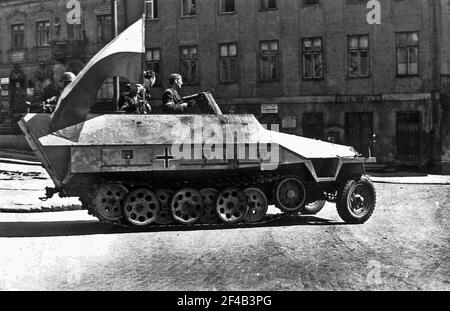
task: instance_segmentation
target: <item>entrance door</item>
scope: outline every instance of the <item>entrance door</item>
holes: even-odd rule
[[[366,157],[370,156],[369,155],[369,147],[371,144],[373,137],[373,113],[345,113],[345,130],[346,144],[354,147],[356,151]]]
[[[396,116],[397,120],[396,125],[397,134],[396,132],[397,150],[397,160],[402,161],[420,161],[420,143],[421,121],[421,116],[420,112],[415,111],[413,112],[397,112]]]
[[[304,137],[316,139],[323,140],[325,135],[324,134],[324,130],[323,113],[304,113],[303,116],[303,135]]]

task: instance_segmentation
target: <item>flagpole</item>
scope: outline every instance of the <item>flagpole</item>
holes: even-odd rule
[[[112,21],[113,34],[114,38],[118,36],[118,15],[117,4],[117,0],[111,0]],[[119,109],[118,105],[120,88],[119,83],[119,77],[114,75],[113,80],[113,99],[114,109],[117,111]]]
[[[142,35],[143,41],[143,46],[144,52],[141,59],[141,68],[142,78],[141,80],[143,84],[144,82],[144,70],[146,70],[146,46],[145,41],[146,35],[145,37],[146,21],[146,5],[144,0],[144,5],[142,17],[143,25],[142,30],[143,28],[143,37]]]

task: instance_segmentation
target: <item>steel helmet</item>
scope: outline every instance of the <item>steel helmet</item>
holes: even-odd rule
[[[75,74],[74,74],[71,72],[64,72],[62,76],[60,81],[63,82],[72,82],[76,78]]]

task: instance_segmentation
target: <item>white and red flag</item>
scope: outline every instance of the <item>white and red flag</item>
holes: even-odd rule
[[[116,76],[124,77],[131,81],[139,81],[142,75],[142,56],[145,50],[144,18],[141,18],[121,33],[94,56],[77,76],[75,80],[64,89],[58,101],[57,106],[52,116],[51,125],[52,131],[56,131],[85,121],[95,101],[99,89],[106,79]]]

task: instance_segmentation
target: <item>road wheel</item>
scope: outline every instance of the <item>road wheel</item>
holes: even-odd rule
[[[197,190],[193,189],[185,188],[177,192],[173,197],[171,205],[173,217],[177,222],[188,225],[196,223],[200,218],[202,214],[203,210],[203,198]]]
[[[300,213],[306,215],[314,215],[320,212],[324,206],[326,202],[325,200],[318,200],[307,204],[299,210]]]
[[[236,223],[244,219],[248,211],[247,198],[242,192],[235,188],[225,188],[219,195],[216,208],[219,216],[224,222],[229,223]]]
[[[257,188],[248,188],[243,191],[243,194],[247,196],[248,200],[248,211],[244,221],[253,222],[257,222],[261,220],[266,215],[268,208],[268,201],[264,192]]]
[[[284,212],[290,213],[299,212],[301,208],[305,206],[307,195],[306,185],[305,185],[304,181],[299,178],[286,178],[277,185],[275,189],[275,198],[276,206]]]
[[[94,215],[101,220],[111,222],[115,222],[123,218],[122,204],[126,197],[128,193],[128,191],[126,187],[120,184],[113,183],[104,185],[94,192],[91,197],[90,202]]]
[[[361,224],[368,220],[374,211],[376,202],[376,192],[372,182],[367,176],[363,176],[358,180],[348,180],[338,193],[338,198],[336,204],[338,214],[345,222],[355,224]]]
[[[160,205],[155,193],[145,188],[141,188],[133,191],[128,195],[124,203],[124,213],[125,217],[130,224],[137,226],[143,226],[148,225],[152,223],[156,220],[158,213],[160,209]]]

